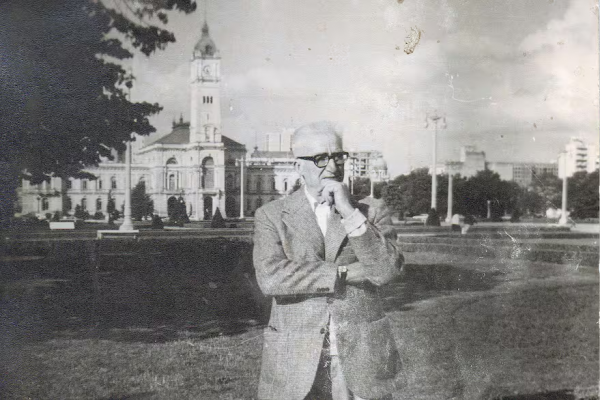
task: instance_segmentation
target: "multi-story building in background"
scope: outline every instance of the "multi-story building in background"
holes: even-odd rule
[[[450,171],[463,177],[470,177],[475,175],[480,171],[487,169],[497,173],[502,180],[513,181],[524,187],[529,186],[535,177],[544,174],[549,174],[558,176],[558,162],[541,163],[515,162],[501,162],[487,161],[485,152],[477,150],[474,146],[465,146],[461,148],[460,157],[460,161],[450,161],[445,163],[444,168],[438,166],[437,170],[438,174],[444,174]]]
[[[560,157],[566,165],[561,165],[561,169],[565,166],[567,173],[570,177],[573,173],[582,171],[593,172],[599,168],[599,150],[598,146],[585,143],[582,139],[578,138],[572,137],[565,147],[565,151],[564,158]]]
[[[240,217],[240,207],[244,207],[244,216],[252,215],[256,209],[265,203],[289,194],[295,185],[298,178],[294,165],[295,160],[291,152],[291,135],[294,129],[288,128],[276,133],[267,133],[264,137],[265,148],[259,151],[258,145],[248,157],[245,146],[224,135],[221,126],[220,90],[221,74],[220,55],[205,23],[199,40],[193,50],[190,65],[190,121],[173,121],[172,131],[144,144],[140,137],[132,144],[132,185],[143,182],[154,203],[155,212],[166,217],[183,201],[191,220],[210,219],[218,207],[224,217]],[[49,182],[38,185],[30,185],[24,180],[19,190],[20,214],[44,214],[58,212],[73,214],[77,206],[92,215],[101,213],[107,216],[109,201],[120,211],[125,201],[125,166],[123,154],[115,154],[114,160],[105,160],[97,167],[86,169],[98,178],[94,180],[52,178]],[[346,176],[368,177],[375,169],[379,180],[387,178],[387,168],[380,152],[353,152],[346,166]],[[243,190],[245,204],[240,204]]]
[[[208,26],[205,21],[200,38],[193,49],[190,64],[190,122],[181,120],[173,123],[172,131],[147,144],[142,144],[141,140],[136,141],[132,147],[132,185],[143,181],[158,214],[166,216],[183,200],[190,218],[198,220],[211,218],[218,207],[223,215],[237,215],[240,201],[240,171],[236,163],[246,155],[246,146],[223,135],[221,125],[220,92],[221,79],[219,51],[210,35]],[[125,189],[125,165],[121,156],[113,161],[105,160],[97,167],[86,170],[96,176],[96,180],[70,179],[63,182],[56,178],[51,179],[51,188],[46,185],[34,190],[24,183],[20,193],[22,213],[40,213],[60,211],[71,214],[77,205],[91,214],[100,213],[107,214],[109,199],[119,211],[124,203]]]

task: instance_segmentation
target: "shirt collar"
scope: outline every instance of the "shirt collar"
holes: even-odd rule
[[[304,192],[306,197],[310,204],[313,211],[314,212],[315,211],[317,206],[320,204],[308,191],[306,186],[304,184]],[[322,203],[325,201],[321,202]]]

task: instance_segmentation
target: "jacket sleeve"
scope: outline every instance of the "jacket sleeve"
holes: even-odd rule
[[[321,295],[329,295],[334,293],[337,276],[337,267],[334,263],[321,260],[289,260],[284,251],[281,238],[274,224],[263,209],[259,207],[255,216],[255,225],[253,259],[258,284],[264,294],[268,296]]]
[[[368,209],[366,225],[366,230],[361,236],[349,236],[349,241],[359,261],[367,270],[367,275],[370,282],[377,286],[384,285],[400,275],[404,262],[404,258],[396,244],[396,235],[392,223],[390,210],[385,205],[382,201],[375,201]]]

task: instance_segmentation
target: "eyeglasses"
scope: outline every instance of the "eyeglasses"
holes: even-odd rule
[[[345,163],[349,156],[349,152],[335,152],[337,153],[329,154],[325,153],[316,155],[311,157],[310,156],[300,157],[296,157],[299,159],[313,161],[316,166],[320,168],[325,168],[328,164],[331,159],[333,159],[334,163],[339,166]]]

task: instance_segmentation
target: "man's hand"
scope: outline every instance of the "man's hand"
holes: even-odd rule
[[[369,280],[366,269],[363,264],[359,262],[356,262],[351,264],[347,265],[347,273],[345,283],[351,285],[359,285],[363,284]]]
[[[333,180],[325,180],[323,189],[321,195],[328,205],[334,205],[337,211],[341,214],[342,218],[347,218],[355,211],[350,202],[350,193],[347,185],[332,179]]]

